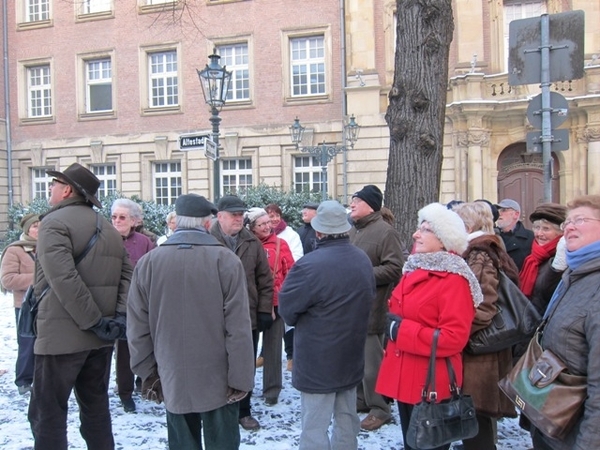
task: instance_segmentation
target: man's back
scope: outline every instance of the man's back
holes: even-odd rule
[[[366,337],[367,319],[375,293],[375,282],[370,261],[363,251],[351,245],[347,237],[320,241],[316,250],[306,255],[296,263],[288,275],[280,293],[280,313],[288,325],[296,325],[293,376],[293,384],[297,389],[307,392],[321,393],[352,388],[359,383],[363,376],[364,355],[356,349],[363,349]]]

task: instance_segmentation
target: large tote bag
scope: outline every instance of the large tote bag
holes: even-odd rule
[[[516,344],[531,338],[539,325],[542,318],[533,304],[502,270],[499,270],[498,298],[496,304],[498,311],[489,326],[477,332],[471,336],[465,350],[469,353],[476,354],[494,353],[511,347]]]
[[[516,364],[509,374],[498,383],[501,390],[530,421],[537,428],[548,436],[559,439],[564,439],[581,416],[587,394],[587,377],[569,374],[565,365],[558,357],[548,350],[543,350],[539,342],[542,330],[538,330],[530,341],[527,351]]]

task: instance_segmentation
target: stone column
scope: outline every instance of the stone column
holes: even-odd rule
[[[600,175],[599,171],[600,165],[600,126],[588,127],[584,132],[584,137],[588,140],[587,163],[587,194],[598,194],[600,191]]]
[[[467,146],[467,197],[466,201],[471,201],[484,197],[483,156],[484,147],[489,147],[490,132],[482,129],[469,129],[466,133],[462,133],[459,137],[459,144],[462,146]]]

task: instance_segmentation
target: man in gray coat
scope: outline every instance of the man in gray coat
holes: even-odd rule
[[[248,312],[248,297],[243,267],[238,257],[209,234],[206,229],[216,208],[203,197],[190,194],[180,196],[176,202],[176,230],[161,246],[143,256],[135,267],[128,300],[128,336],[132,370],[143,379],[142,395],[159,403],[164,400],[166,408],[169,449],[181,449],[234,450],[239,448],[240,436],[238,422],[239,402],[253,388],[254,360],[250,318]]]
[[[37,247],[37,259],[33,291],[40,302],[37,320],[37,337],[34,349],[35,363],[33,388],[28,415],[35,441],[35,449],[67,450],[67,422],[68,400],[73,389],[80,407],[81,433],[89,449],[106,450],[114,448],[108,400],[108,389],[111,357],[115,338],[124,337],[125,327],[126,298],[132,271],[121,237],[114,227],[91,207],[103,207],[95,196],[100,182],[94,174],[75,162],[63,172],[47,171],[49,175],[55,177],[51,182],[49,203],[52,207],[42,218]]]
[[[382,218],[381,211],[383,196],[381,191],[376,185],[366,185],[352,196],[350,216],[355,225],[349,232],[351,242],[365,252],[371,261],[377,287],[377,295],[369,315],[368,335],[365,346],[365,371],[363,380],[357,391],[357,410],[369,413],[361,422],[361,428],[368,431],[376,430],[391,420],[390,406],[384,397],[375,392],[375,386],[383,355],[384,330],[386,323],[386,314],[388,310],[388,300],[394,287],[399,282],[404,261],[399,233]]]

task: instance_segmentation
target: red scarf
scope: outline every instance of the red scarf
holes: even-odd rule
[[[519,275],[520,281],[520,287],[523,293],[528,297],[532,295],[534,287],[538,274],[540,264],[546,261],[550,258],[555,255],[557,244],[561,236],[559,236],[545,245],[539,245],[535,239],[533,241],[531,254],[526,257]]]
[[[278,235],[279,234],[285,230],[287,226],[287,223],[282,219],[281,219],[278,225],[272,230],[274,234]]]

